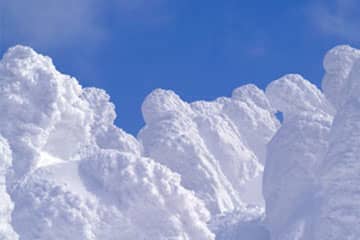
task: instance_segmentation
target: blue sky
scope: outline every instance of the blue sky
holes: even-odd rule
[[[141,104],[146,95],[156,88],[172,89],[187,101],[203,99],[210,100],[220,96],[228,96],[234,88],[247,83],[254,83],[263,89],[271,81],[287,73],[299,73],[319,86],[323,72],[322,60],[326,51],[338,44],[349,44],[355,47],[360,43],[360,33],[357,29],[360,19],[360,4],[356,0],[266,1],[254,0],[250,1],[232,0],[217,1],[163,0],[110,0],[106,1],[92,0],[28,0],[0,0],[0,42],[1,52],[15,44],[23,44],[31,46],[40,52],[51,56],[60,71],[75,76],[83,86],[92,86],[103,88],[111,95],[112,101],[116,104],[118,116],[117,125],[134,134],[142,127]]]

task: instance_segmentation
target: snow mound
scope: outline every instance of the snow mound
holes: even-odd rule
[[[177,95],[173,91],[158,89],[147,96],[143,104],[142,109],[146,126],[139,132],[138,139],[142,142],[144,149],[144,154],[167,166],[182,176],[182,182],[183,186],[194,191],[199,198],[203,199],[212,214],[227,212],[243,207],[245,202],[249,201],[253,203],[262,204],[261,187],[261,178],[266,147],[267,143],[278,128],[279,124],[265,95],[262,91],[253,85],[248,85],[235,90],[232,98],[220,98],[212,102],[200,101],[189,104],[185,102]]]
[[[336,105],[337,110],[331,130],[329,140],[329,148],[319,172],[320,189],[319,194],[320,209],[316,223],[315,234],[315,239],[327,239],[331,240],[340,239],[358,239],[360,236],[360,232],[358,228],[358,223],[360,219],[359,190],[359,164],[358,160],[360,155],[359,149],[360,145],[358,140],[360,135],[359,120],[360,120],[359,83],[360,69],[359,50],[346,47],[346,51],[341,47],[339,54],[343,63],[334,62],[346,69],[346,75],[337,76],[329,79],[327,84],[341,88],[341,94],[335,95],[340,103]],[[333,97],[331,92],[327,94],[329,98]]]
[[[174,91],[158,89],[147,95],[142,107],[143,116],[146,124],[136,138],[114,125],[115,108],[106,92],[96,88],[84,88],[73,78],[58,72],[50,59],[27,47],[17,46],[8,50],[0,62],[0,202],[0,239],[11,240],[83,239],[88,240],[106,239],[187,240],[233,240],[237,239],[260,240],[319,240],[360,239],[358,224],[360,217],[359,193],[360,119],[360,50],[345,46],[338,46],[328,52],[324,60],[325,75],[322,84],[323,92],[300,75],[290,74],[270,83],[265,92],[251,84],[234,89],[231,97],[221,97],[212,101],[184,102]],[[284,117],[282,126],[274,115],[281,111]]]
[[[181,187],[180,182],[180,176],[171,172],[170,170],[150,159],[138,157],[133,155],[112,150],[103,150],[89,156],[82,161],[80,167],[81,171],[96,194],[98,196],[111,201],[129,220],[139,235],[138,239],[196,239],[203,240],[214,239],[213,235],[208,229],[205,223],[210,220],[210,216],[202,201],[198,200],[193,194]],[[99,188],[104,194],[98,194]]]
[[[80,98],[82,88],[75,79],[57,72],[50,59],[40,55],[28,47],[16,46],[7,52],[0,63],[0,110],[4,113],[0,119],[0,134],[7,139],[13,152],[13,166],[17,177],[23,176],[28,172],[36,168],[39,160],[39,154],[43,151],[67,161],[72,159],[78,150],[90,137],[90,132],[91,113],[85,101]]]
[[[68,162],[63,164],[59,164],[44,168],[40,168],[30,175],[16,187],[12,194],[12,198],[15,203],[15,208],[13,214],[13,224],[15,229],[22,239],[70,239],[68,238],[93,240],[97,239],[95,233],[95,226],[100,223],[100,219],[97,213],[95,198],[86,198],[86,194],[80,194],[81,184],[79,177],[75,177],[77,172],[75,163],[70,167]],[[76,185],[80,185],[79,189],[74,189]]]
[[[262,90],[252,84],[248,84],[240,87],[234,90],[231,100],[226,104],[224,104],[224,113],[229,116],[236,126],[246,142],[257,157],[259,162],[263,164],[265,163],[266,153],[266,146],[278,129],[280,125],[277,119],[274,115],[275,111],[269,100]]]
[[[151,159],[142,157],[142,146],[136,139],[114,125],[115,111],[109,97],[103,90],[92,88],[82,88],[76,80],[57,71],[49,58],[38,54],[28,47],[16,46],[8,51],[0,63],[0,109],[4,113],[0,119],[0,132],[9,143],[9,147],[1,143],[4,153],[0,162],[1,172],[0,196],[4,203],[0,208],[0,233],[11,239],[16,239],[16,234],[11,230],[12,226],[21,239],[147,239],[151,240],[166,239],[176,239],[180,240],[199,239],[209,240],[215,237],[208,228],[206,223],[210,220],[210,215],[203,202],[190,191],[180,185],[180,176]],[[13,174],[7,174],[9,165],[11,154],[13,158]]]
[[[335,47],[328,52],[325,56],[323,66],[324,64],[325,73],[324,77],[322,81],[322,88],[325,94],[334,106],[336,109],[342,106],[346,100],[344,99],[348,94],[347,90],[348,86],[348,82],[347,80],[351,71],[356,60],[360,58],[360,50],[351,47],[346,45],[341,45]]]
[[[359,98],[360,50],[345,46],[338,46],[328,52],[324,60],[325,75],[322,84],[324,95],[311,84],[297,75],[288,75],[269,84],[266,93],[270,101],[277,110],[283,112],[285,117],[283,124],[268,146],[267,159],[264,174],[264,196],[266,200],[266,224],[271,234],[271,239],[288,240],[308,240],[327,239],[331,240],[346,239],[359,239],[360,233],[357,228],[360,217],[359,194],[360,190],[358,182],[360,147],[359,142],[360,130],[359,126],[360,116],[359,112],[360,104]]]
[[[317,189],[317,171],[327,150],[329,133],[332,121],[332,108],[322,93],[312,84],[298,75],[287,75],[270,83],[266,89],[266,94],[278,111],[282,111],[284,115],[283,124],[268,146],[268,152],[264,174],[263,191],[266,202],[266,223],[271,233],[272,239],[284,240],[291,239],[311,239],[309,235],[312,221],[317,208],[315,197]]]
[[[301,113],[323,114],[330,113],[330,114],[334,112],[332,105],[326,100],[322,92],[314,85],[305,79],[301,76],[296,74],[289,74],[277,80],[272,82],[267,86],[266,90],[266,94],[272,104],[278,111],[283,112],[285,119],[290,118],[294,115],[297,115]]]

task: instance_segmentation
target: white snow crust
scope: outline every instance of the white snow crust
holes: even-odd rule
[[[231,97],[221,97],[212,101],[186,102],[172,90],[156,89],[145,98],[142,109],[145,125],[135,138],[115,125],[115,107],[106,91],[95,88],[83,88],[76,79],[57,71],[50,58],[37,53],[29,47],[15,46],[7,51],[0,62],[0,240],[98,239],[129,240],[327,240],[360,240],[358,225],[360,219],[359,190],[360,126],[360,51],[349,46],[337,46],[326,54],[324,61],[325,72],[321,90],[298,74],[286,75],[270,83],[264,91],[252,84],[241,86],[233,91]],[[279,111],[284,117],[281,124],[276,115]]]

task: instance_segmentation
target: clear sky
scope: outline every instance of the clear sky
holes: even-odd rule
[[[247,83],[254,83],[263,89],[271,81],[287,73],[298,73],[319,86],[323,72],[322,60],[326,51],[338,44],[349,44],[357,48],[360,41],[360,0],[324,0],[298,1],[280,0],[276,1],[260,0],[243,1],[239,0],[108,0],[104,1],[96,0],[0,0],[0,42],[1,52],[15,44],[29,45],[44,54],[50,55],[61,72],[75,76],[83,86],[93,86],[105,89],[111,96],[112,100],[116,105],[118,114],[117,125],[135,135],[143,123],[141,112],[141,104],[146,95],[156,88],[172,89],[187,101],[203,99],[210,100],[220,96],[229,96],[234,88]]]

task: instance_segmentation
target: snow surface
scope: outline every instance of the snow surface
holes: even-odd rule
[[[234,89],[231,97],[221,97],[212,101],[199,101],[188,103],[171,90],[156,89],[146,97],[142,109],[145,125],[136,138],[114,125],[115,108],[106,92],[96,88],[83,88],[76,79],[58,72],[49,58],[37,53],[29,47],[15,46],[7,51],[0,64],[0,240],[58,239],[191,240],[317,240],[360,239],[360,233],[357,227],[360,220],[359,191],[359,174],[360,98],[360,51],[349,46],[338,46],[328,52],[324,60],[325,75],[322,84],[323,92],[299,75],[290,74],[270,83],[265,92],[251,84]],[[284,117],[281,125],[276,117],[276,112],[282,112]]]
[[[318,170],[322,164],[322,160],[328,148],[328,139],[334,111],[323,94],[312,84],[298,75],[287,75],[267,85],[266,93],[273,104],[278,110],[283,112],[284,119],[281,127],[268,145],[268,152],[264,174],[263,191],[266,202],[266,223],[273,239],[281,240],[300,239],[307,240],[311,239],[314,216],[317,212],[316,194],[318,181]]]
[[[14,208],[14,204],[10,198],[7,189],[6,182],[6,178],[11,168],[12,162],[12,158],[10,148],[6,140],[0,136],[0,201],[0,239],[18,239],[17,235],[13,229],[11,222],[11,214]]]
[[[323,162],[323,164],[319,172],[320,186],[319,194],[320,212],[316,220],[315,239],[327,239],[331,240],[340,239],[359,239],[360,235],[360,231],[358,225],[360,218],[359,189],[359,172],[360,140],[359,142],[360,130],[359,126],[360,120],[359,82],[360,72],[360,51],[349,47],[338,47],[329,52],[330,57],[334,55],[339,58],[348,60],[343,64],[337,64],[346,71],[346,75],[344,74],[340,85],[336,75],[332,75],[327,72],[326,76],[329,84],[333,81],[342,89],[333,96],[334,92],[324,93],[330,98],[337,99],[340,104],[335,105],[337,112],[334,118],[334,122],[330,132],[329,143],[329,148]]]
[[[1,174],[3,181],[7,179],[7,191],[4,182],[1,186],[1,197],[6,204],[1,211],[1,227],[4,231],[4,239],[13,239],[12,226],[21,239],[182,239],[214,239],[214,235],[207,226],[210,215],[203,202],[180,184],[180,176],[151,159],[142,156],[142,146],[135,138],[114,126],[115,113],[113,104],[109,102],[109,96],[102,90],[92,88],[83,89],[75,79],[57,72],[49,58],[39,55],[28,47],[16,46],[7,52],[0,64],[0,104],[3,114],[0,119],[0,133],[8,140],[13,156],[12,169],[14,173],[6,178],[11,152],[1,162]],[[10,151],[3,143],[5,151]]]
[[[145,155],[157,160],[182,176],[182,183],[185,187],[194,191],[198,197],[204,201],[212,214],[230,212],[236,209],[244,207],[246,202],[261,205],[263,201],[261,193],[261,180],[266,144],[277,130],[279,124],[265,95],[262,91],[253,85],[247,85],[235,90],[232,98],[219,98],[212,102],[200,101],[189,104],[180,99],[173,91],[158,89],[151,93],[145,100],[142,108],[146,125],[140,132],[138,137],[143,145]]]

